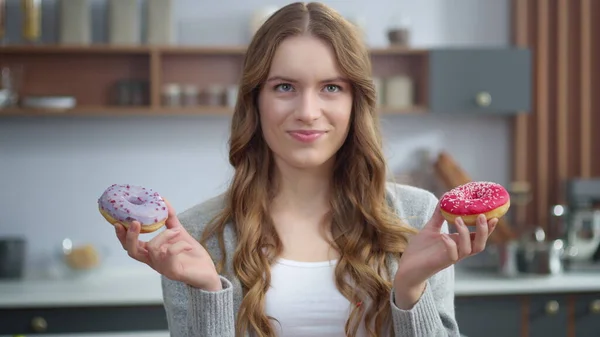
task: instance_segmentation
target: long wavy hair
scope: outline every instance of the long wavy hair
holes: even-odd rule
[[[273,155],[262,135],[257,101],[260,90],[267,78],[272,60],[278,45],[287,37],[308,34],[321,39],[332,46],[340,70],[352,85],[353,102],[348,136],[336,155],[332,185],[332,196],[328,218],[333,239],[331,245],[340,255],[335,271],[336,288],[352,303],[366,305],[354,305],[345,326],[346,335],[354,337],[362,320],[370,336],[382,336],[391,326],[389,298],[394,275],[387,275],[387,262],[389,258],[399,258],[407,243],[407,235],[415,233],[414,229],[404,225],[386,199],[386,167],[376,107],[376,95],[371,75],[371,64],[369,54],[354,26],[329,7],[318,3],[294,3],[284,7],[272,15],[256,33],[247,50],[245,57],[238,99],[232,120],[229,147],[229,161],[235,170],[231,184],[226,193],[225,207],[205,229],[201,242],[217,234],[222,258],[217,263],[217,270],[222,273],[226,259],[224,232],[227,223],[234,224],[238,243],[233,256],[233,271],[241,283],[243,296],[237,316],[236,335],[241,336],[248,332],[261,336],[275,336],[271,320],[265,313],[265,297],[270,285],[270,266],[282,251],[282,245],[269,214],[269,205],[274,196],[273,178],[274,166]]]

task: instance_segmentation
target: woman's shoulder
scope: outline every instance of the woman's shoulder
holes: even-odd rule
[[[178,218],[185,229],[194,237],[199,237],[208,223],[224,209],[225,205],[225,193],[222,193],[197,204],[179,213]]]
[[[430,219],[434,212],[438,202],[438,198],[431,192],[422,188],[408,185],[391,182],[386,182],[387,199],[394,207],[399,217],[407,222],[412,226],[419,229]]]

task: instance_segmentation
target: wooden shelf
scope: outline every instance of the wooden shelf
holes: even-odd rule
[[[151,47],[139,46],[124,46],[102,45],[91,45],[87,46],[75,45],[11,45],[7,46],[0,46],[0,55],[5,54],[25,54],[29,55],[40,54],[83,54],[137,54],[147,55],[151,52]]]
[[[232,87],[237,86],[241,75],[246,46],[122,46],[95,44],[89,46],[73,45],[18,45],[0,46],[0,66],[22,65],[23,74],[20,96],[70,96],[75,97],[78,107],[74,109],[63,111],[20,109],[7,109],[0,112],[0,116],[113,116],[146,115],[228,115],[231,109],[220,107],[178,108],[170,109],[161,106],[161,93],[164,85],[172,83],[184,86],[195,86],[202,93],[212,86],[218,85],[233,93]],[[381,108],[382,114],[408,114],[424,112],[428,104],[428,50],[392,47],[370,49],[373,67],[373,76],[381,78],[403,74],[414,79],[414,107],[406,109]],[[143,105],[137,108],[118,105],[122,103]]]
[[[97,116],[120,115],[144,115],[153,114],[154,110],[146,106],[140,107],[117,107],[109,106],[105,107],[99,106],[83,106],[70,109],[47,109],[25,108],[12,108],[0,109],[0,116],[7,116],[16,117],[21,116],[25,117],[46,116]]]
[[[137,46],[98,44],[86,45],[16,45],[0,46],[0,54],[79,54],[83,53],[92,54],[147,54],[156,53],[172,55],[236,55],[243,56],[246,50],[246,46],[155,46],[143,45]],[[372,55],[423,55],[429,52],[425,49],[417,49],[402,47],[377,47],[368,49]]]
[[[216,106],[180,107],[165,107],[153,108],[146,106],[137,107],[99,106],[82,106],[76,108],[60,110],[48,109],[20,108],[12,108],[0,109],[0,116],[7,117],[66,116],[136,116],[153,115],[158,116],[181,115],[199,115],[230,116],[232,113],[232,109],[228,107]],[[420,106],[413,106],[415,107],[401,108],[380,107],[380,113],[383,115],[399,115],[425,113],[428,107]]]
[[[21,116],[25,117],[42,116],[119,116],[154,115],[158,116],[179,115],[231,115],[231,109],[224,107],[217,107],[205,106],[186,108],[173,108],[163,107],[159,108],[143,107],[118,107],[114,106],[100,107],[102,106],[92,107],[83,106],[70,109],[62,110],[43,109],[21,108],[16,108],[0,109],[0,116],[11,116],[16,117]]]

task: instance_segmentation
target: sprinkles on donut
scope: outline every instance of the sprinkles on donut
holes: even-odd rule
[[[111,224],[120,223],[126,228],[134,221],[138,221],[141,225],[141,229],[140,233],[150,233],[155,231],[164,226],[168,215],[167,205],[159,193],[143,187],[127,184],[123,185],[113,184],[106,189],[98,200],[98,204],[99,210],[103,217]]]
[[[510,207],[510,196],[506,189],[501,185],[493,182],[480,181],[476,181],[461,185],[445,193],[440,200],[440,211],[444,218],[450,223],[454,223],[457,217],[461,217],[464,222],[467,226],[475,226],[478,214],[484,214],[488,220],[504,216]]]

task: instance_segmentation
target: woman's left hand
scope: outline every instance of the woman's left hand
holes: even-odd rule
[[[483,214],[478,216],[475,233],[471,233],[461,218],[457,218],[455,222],[457,233],[450,234],[441,232],[442,226],[445,220],[441,214],[438,204],[432,217],[419,233],[409,239],[409,243],[400,260],[394,282],[396,305],[402,309],[409,309],[419,300],[425,288],[426,282],[431,276],[465,258],[476,254],[484,250],[487,240],[498,222],[497,217],[487,220]]]

